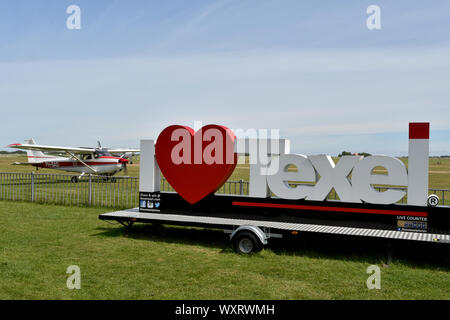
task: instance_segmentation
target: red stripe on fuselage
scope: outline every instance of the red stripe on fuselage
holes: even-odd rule
[[[39,163],[33,164],[33,165],[45,168],[56,169],[54,168],[74,167],[81,167],[85,165],[80,162],[60,161],[45,161]],[[87,165],[92,166],[115,165],[121,164],[118,162],[85,162]]]
[[[100,165],[115,165],[120,164],[117,162],[85,162],[86,164],[91,166]],[[65,166],[83,166],[85,165],[80,162],[58,162],[58,163],[60,167]]]
[[[49,156],[26,156],[29,158],[57,158],[59,157]]]
[[[357,213],[376,214],[401,215],[427,217],[427,212],[407,211],[396,210],[378,209],[372,209],[354,208],[342,207],[320,206],[301,205],[283,204],[268,203],[246,202],[240,202],[234,201],[231,205],[238,206],[256,207],[277,208],[289,209],[306,210],[317,211],[338,212]]]

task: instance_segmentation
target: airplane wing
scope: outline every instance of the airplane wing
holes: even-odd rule
[[[108,149],[107,148],[108,152],[113,153],[139,153],[140,151],[140,149]]]
[[[7,146],[7,147],[19,149],[29,150],[50,151],[69,152],[77,154],[91,154],[95,152],[95,148],[79,148],[67,147],[49,146],[45,145],[27,144],[11,144]]]

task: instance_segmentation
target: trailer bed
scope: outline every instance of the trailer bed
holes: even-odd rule
[[[450,234],[444,234],[388,230],[327,225],[315,224],[309,224],[262,220],[244,219],[228,218],[208,216],[180,214],[174,214],[170,212],[160,213],[140,212],[138,207],[130,209],[124,210],[98,215],[100,220],[116,221],[122,223],[132,223],[136,222],[151,223],[157,223],[215,228],[232,229],[241,226],[246,225],[285,231],[309,232],[369,237],[407,240],[416,241],[429,242],[450,243]]]

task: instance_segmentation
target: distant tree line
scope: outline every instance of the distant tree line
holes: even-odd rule
[[[371,154],[369,153],[364,152],[358,153],[354,153],[346,151],[341,152],[338,156],[339,157],[351,155],[363,156],[364,157],[371,156]]]

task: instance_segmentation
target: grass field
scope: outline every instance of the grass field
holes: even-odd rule
[[[114,225],[98,220],[98,215],[107,209],[62,206],[0,201],[0,299],[450,299],[450,254],[445,247],[418,245],[413,246],[401,242],[394,244],[394,261],[388,266],[383,266],[386,259],[384,242],[380,240],[370,240],[301,234],[297,239],[273,242],[269,248],[253,256],[241,256],[232,252],[226,235],[221,231],[137,224],[128,232],[120,225]],[[381,268],[381,290],[368,290],[366,286],[367,274],[365,269],[374,263]],[[69,265],[78,265],[81,270],[81,290],[69,290],[66,286],[67,277],[66,270]]]

